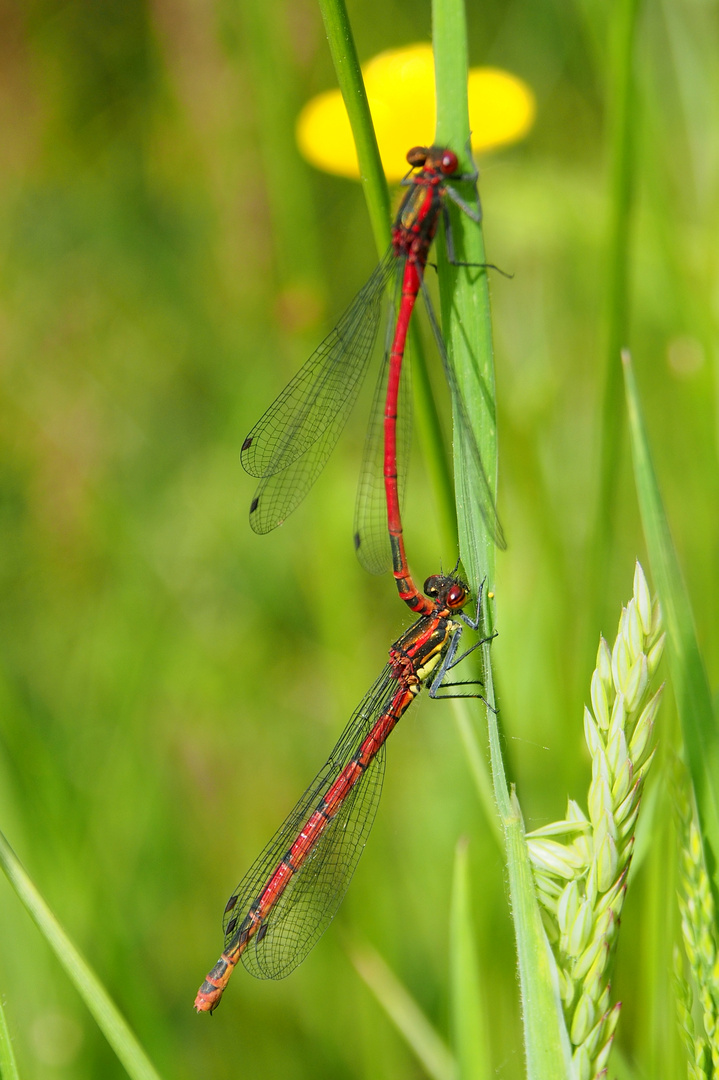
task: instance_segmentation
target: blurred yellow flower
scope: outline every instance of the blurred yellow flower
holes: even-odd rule
[[[382,53],[363,66],[363,75],[384,169],[389,181],[398,180],[407,173],[406,151],[413,145],[432,145],[436,120],[433,53],[430,45],[419,44]],[[468,85],[470,125],[472,129],[472,149],[479,152],[517,141],[529,132],[535,117],[535,98],[530,88],[518,77],[496,68],[475,68],[470,70]],[[298,118],[296,132],[300,151],[311,164],[327,172],[354,178],[359,176],[358,164],[349,122],[339,89],[319,94],[304,107]]]

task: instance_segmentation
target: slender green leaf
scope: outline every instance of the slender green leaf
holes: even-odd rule
[[[505,835],[512,911],[517,941],[527,1063],[529,1080],[549,1080],[570,1075],[571,1054],[559,996],[556,968],[541,921],[518,803],[509,797],[494,699],[490,646],[482,646],[491,763],[495,797]],[[486,269],[444,265],[439,262],[443,331],[481,454],[483,467],[492,492],[496,491],[497,459],[492,332]],[[434,0],[433,22],[438,101],[437,142],[452,146],[458,153],[469,144],[466,28],[462,0]],[[492,583],[494,571],[494,543],[482,515],[477,493],[483,480],[462,438],[455,441],[456,496],[462,559],[474,589],[485,577]],[[457,257],[462,262],[485,263],[481,227],[458,212],[451,219]]]
[[[440,237],[438,264],[443,337],[457,377],[459,394],[465,405],[464,415],[457,415],[458,402],[453,399],[455,432],[462,433],[468,420],[481,456],[481,470],[463,438],[454,438],[455,492],[462,561],[474,591],[485,578],[491,591],[494,578],[494,541],[482,514],[482,488],[488,484],[492,496],[496,494],[497,451],[492,330],[485,253],[481,227],[455,206],[448,207],[456,259],[472,266],[456,266],[449,263]],[[466,27],[462,0],[436,0],[432,8],[437,96],[437,144],[450,146],[457,153],[463,173],[471,173],[473,165],[469,151],[470,130],[467,97],[468,72]],[[475,187],[468,182],[462,197],[476,205]]]
[[[454,1080],[456,1066],[450,1051],[414,999],[377,952],[369,948],[353,949],[350,954],[354,966],[422,1065],[426,1073],[435,1080]]]
[[[522,814],[513,790],[511,796],[512,816],[505,822],[510,893],[517,943],[528,1080],[564,1080],[572,1076],[571,1048],[563,1015],[556,964],[543,927],[534,889],[533,875],[528,853]]]
[[[159,1076],[123,1017],[98,978],[64,931],[17,858],[4,835],[0,832],[0,864],[12,886],[73,983],[123,1066],[132,1080],[159,1080]]]
[[[653,576],[662,607],[668,642],[667,655],[697,806],[704,841],[710,845],[712,857],[708,860],[715,891],[719,890],[719,732],[704,664],[697,641],[691,604],[672,539],[653,464],[630,355],[626,351],[622,354],[636,488],[645,538]]]
[[[355,42],[344,0],[320,0],[319,4],[324,23],[337,80],[347,111],[357,151],[361,178],[377,248],[380,255],[386,250],[390,239],[390,208],[389,195],[378,148]]]
[[[497,449],[493,420],[494,392],[491,321],[485,269],[450,266],[440,245],[439,271],[443,334],[459,383],[459,391],[466,405],[467,416],[454,416],[456,431],[467,418],[472,423],[488,477],[496,477]],[[457,148],[469,146],[469,127],[467,97],[467,55],[466,26],[462,0],[435,0],[433,7],[433,25],[437,96],[437,142]],[[487,534],[476,493],[476,469],[463,438],[455,441],[456,502],[460,536],[460,553],[472,587],[476,591],[486,579],[489,583],[483,595],[487,625],[491,626],[491,613],[486,602],[494,571],[494,546]],[[484,696],[489,704],[488,715],[490,746],[495,795],[501,819],[509,816],[509,801],[494,701],[490,650],[487,642],[482,650],[485,678]],[[451,221],[457,257],[463,261],[485,262],[481,226],[461,213]],[[491,431],[482,422],[489,409],[492,418]],[[467,169],[472,163],[466,151],[462,166]],[[484,388],[490,388],[489,402],[485,401]]]
[[[453,1045],[458,1067],[457,1080],[479,1080],[492,1074],[486,1014],[482,999],[468,877],[467,841],[461,840],[456,849],[450,919],[450,1010]]]
[[[1,1080],[19,1080],[19,1074],[16,1061],[11,1042],[10,1035],[4,1010],[1,995],[0,997],[0,1076]]]

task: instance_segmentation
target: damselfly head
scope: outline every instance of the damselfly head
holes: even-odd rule
[[[433,170],[437,170],[446,176],[450,176],[457,172],[459,164],[456,154],[448,148],[416,146],[407,151],[407,161],[413,168]]]
[[[414,168],[423,168],[429,153],[428,148],[423,146],[415,146],[408,151],[406,157],[408,163]]]
[[[432,599],[436,599],[438,604],[452,609],[459,609],[464,606],[469,596],[469,589],[463,581],[453,576],[433,575],[426,579],[424,586],[425,595]]]

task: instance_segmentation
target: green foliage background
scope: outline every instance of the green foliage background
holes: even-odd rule
[[[241,439],[367,276],[376,258],[359,186],[309,171],[294,151],[292,123],[303,100],[334,83],[318,12],[307,0],[204,4],[37,0],[0,9],[0,637],[0,824],[54,910],[118,1001],[161,1073],[168,1077],[415,1077],[420,1068],[350,965],[347,948],[368,941],[379,950],[440,1030],[447,1030],[448,915],[454,842],[468,835],[478,953],[495,1065],[507,1079],[523,1075],[514,950],[501,852],[478,804],[448,705],[421,703],[392,736],[383,804],[370,843],[336,923],[301,969],[281,984],[258,983],[239,971],[213,1021],[191,1013],[194,991],[221,948],[220,916],[226,897],[313,774],[407,621],[388,580],[366,578],[351,554],[351,517],[369,393],[307,504],[276,535],[257,539],[245,520],[254,485],[237,463]],[[597,548],[598,452],[606,351],[607,129],[612,11],[593,0],[564,4],[470,3],[471,62],[502,66],[524,77],[538,94],[538,124],[524,145],[480,161],[487,255],[515,277],[492,276],[500,437],[500,510],[510,549],[498,558],[496,676],[511,769],[530,829],[562,815],[567,793],[583,800],[589,778],[580,722],[598,634],[612,636],[621,603],[630,596],[634,556],[644,557],[625,436],[619,452],[611,526]],[[716,596],[719,588],[716,358],[719,113],[717,5],[709,0],[663,0],[640,11],[636,50],[635,184],[629,336],[660,476],[712,683],[717,682]],[[676,924],[670,808],[661,775],[653,780],[651,835],[625,907],[614,989],[624,1005],[618,1038],[623,1058],[655,1076],[682,1072],[668,972]],[[123,1072],[6,882],[0,883],[0,986],[23,1077],[115,1077]],[[349,8],[361,57],[430,36],[428,3],[366,0]],[[419,457],[409,479],[407,537],[419,578],[456,559],[440,546]],[[660,769],[676,739],[670,701],[660,717]]]

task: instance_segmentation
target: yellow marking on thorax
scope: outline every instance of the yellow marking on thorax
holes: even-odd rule
[[[460,628],[460,624],[452,620],[447,623],[445,636],[441,641],[437,643],[433,651],[422,666],[416,670],[416,675],[420,681],[424,682],[427,678],[438,665],[446,648],[448,642],[453,634]]]
[[[441,649],[444,645],[444,641],[441,646],[430,656],[423,666],[417,669],[417,676],[423,683],[429,675],[437,666],[441,658]]]

